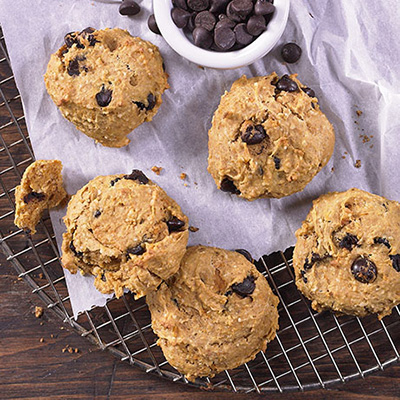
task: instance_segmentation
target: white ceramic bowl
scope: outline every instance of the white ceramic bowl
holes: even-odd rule
[[[201,66],[219,69],[230,69],[242,67],[251,64],[266,55],[275,45],[281,36],[283,32],[287,22],[290,4],[290,0],[275,0],[274,3],[276,9],[266,31],[259,36],[254,42],[240,50],[221,53],[203,49],[196,46],[187,38],[182,29],[178,28],[174,23],[171,17],[172,0],[154,0],[153,5],[156,22],[162,35],[169,45],[179,54],[183,57]]]

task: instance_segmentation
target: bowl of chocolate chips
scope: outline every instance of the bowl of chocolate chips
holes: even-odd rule
[[[242,67],[251,64],[266,55],[275,45],[283,33],[288,17],[290,0],[154,0],[153,4],[156,22],[161,33],[169,45],[178,53],[190,61],[202,66],[219,69],[230,69]]]

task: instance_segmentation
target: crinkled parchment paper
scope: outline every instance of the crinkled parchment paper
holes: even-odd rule
[[[147,29],[147,19],[151,11],[151,1],[141,1],[142,13],[129,19],[118,14],[119,2],[72,0],[0,0],[0,19],[11,59],[16,81],[22,97],[28,129],[36,157],[40,159],[60,159],[64,166],[63,174],[68,192],[72,194],[97,175],[127,173],[134,168],[141,169],[179,203],[190,220],[190,224],[200,229],[190,236],[190,245],[201,243],[230,249],[246,248],[256,257],[293,245],[295,241],[294,233],[306,215],[313,199],[326,192],[357,187],[400,201],[399,155],[400,115],[400,20],[398,16],[398,0],[381,2],[358,0],[296,0],[292,1],[288,25],[278,45],[270,54],[249,67],[228,71],[202,69],[177,55],[161,38]],[[301,81],[315,90],[323,110],[335,127],[337,140],[333,158],[304,191],[283,199],[266,199],[249,202],[218,191],[207,169],[207,131],[221,96],[242,73],[251,76],[270,74],[273,70],[280,74],[297,72]],[[130,135],[132,141],[128,147],[117,149],[102,147],[78,131],[71,123],[64,119],[46,92],[43,78],[50,55],[61,46],[66,32],[82,29],[89,26],[97,28],[120,27],[159,46],[165,61],[171,87],[163,96],[163,104],[152,122],[143,124]],[[75,315],[96,305],[103,305],[107,297],[95,291],[92,277],[73,276],[66,271],[67,283]],[[284,65],[279,55],[279,45],[289,41],[297,42],[303,49],[302,58],[296,65]],[[64,228],[62,220],[65,210],[50,213],[59,246]],[[150,170],[154,165],[164,167],[161,175],[157,176]],[[187,182],[180,179],[182,171],[188,175]],[[355,168],[356,160],[361,160],[361,168]]]

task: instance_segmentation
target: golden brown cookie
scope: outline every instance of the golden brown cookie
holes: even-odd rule
[[[16,207],[14,223],[20,228],[26,230],[32,234],[36,233],[36,226],[39,221],[44,210],[56,207],[68,196],[63,186],[62,173],[62,163],[58,160],[37,160],[30,165],[24,172],[20,185],[16,187],[15,194],[15,199]]]
[[[91,274],[95,276],[95,287],[103,293],[115,293],[117,297],[121,296],[125,288],[134,292],[136,298],[140,298],[155,289],[161,282],[177,272],[188,242],[188,221],[178,205],[158,186],[151,181],[140,171],[135,170],[129,175],[121,175],[99,176],[92,180],[75,194],[69,203],[67,213],[64,219],[67,229],[63,236],[62,253],[62,265],[73,273]]]
[[[267,343],[274,339],[278,325],[277,298],[272,292],[266,280],[245,257],[237,252],[202,246],[189,247],[177,274],[163,284],[146,298],[151,313],[153,330],[159,337],[158,343],[169,363],[191,380],[201,376],[212,376],[226,369],[231,369],[253,359],[259,351],[265,351]]]
[[[244,76],[233,83],[231,90],[223,95],[219,106],[214,115],[209,135],[209,164],[208,169],[220,190],[236,194],[248,200],[252,200],[264,197],[280,198],[301,191],[305,187],[329,160],[333,152],[335,137],[333,128],[324,114],[320,111],[317,98],[312,90],[302,85],[295,75],[279,77],[274,73],[268,76],[248,79]]]
[[[293,261],[296,277],[296,284],[299,290],[312,301],[312,307],[318,311],[328,309],[340,314],[348,314],[362,317],[368,314],[377,314],[379,318],[389,315],[393,307],[400,303],[400,203],[357,189],[351,189],[345,192],[335,192],[324,195],[314,201],[313,206],[302,226],[296,233],[297,239]]]
[[[45,76],[47,91],[64,116],[86,135],[108,147],[121,147],[129,144],[129,139],[125,136],[145,121],[150,121],[157,112],[162,102],[161,95],[169,87],[161,56],[156,46],[137,37],[132,37],[127,31],[116,28],[112,29],[98,30],[88,28],[80,32],[71,32],[65,36],[65,43],[50,59]]]

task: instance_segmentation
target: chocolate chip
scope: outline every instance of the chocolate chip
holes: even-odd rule
[[[267,0],[257,0],[255,4],[254,9],[255,15],[266,15],[274,13],[275,9],[275,6]]]
[[[240,22],[242,21],[242,17],[237,13],[235,11],[233,8],[232,0],[228,5],[226,9],[226,13],[229,19],[236,22]]]
[[[400,254],[395,254],[397,255],[391,255],[389,256],[392,261],[393,268],[398,272],[400,272]]]
[[[174,7],[176,7],[186,10],[188,9],[187,6],[186,0],[172,0],[172,3]]]
[[[153,14],[149,16],[147,24],[148,24],[148,28],[154,33],[160,35],[161,35],[161,33],[156,22],[154,14]]]
[[[185,10],[178,8],[173,8],[171,11],[171,16],[173,21],[178,28],[183,28],[187,26],[188,20],[191,16],[191,13]]]
[[[137,256],[141,255],[146,252],[146,249],[141,245],[137,245],[137,246],[126,249],[128,250],[126,251],[128,255],[133,255]]]
[[[314,98],[312,97],[316,97],[314,90],[308,87],[303,87],[301,88],[303,92],[305,92],[308,96]]]
[[[273,158],[275,165],[275,169],[279,170],[281,166],[281,159],[276,156],[273,156]]]
[[[230,0],[211,0],[211,5],[209,11],[216,14],[221,13],[225,11],[226,7]]]
[[[294,63],[298,61],[300,59],[302,52],[301,48],[295,43],[287,43],[282,47],[281,51],[281,55],[284,61],[288,63]]]
[[[253,10],[253,2],[250,0],[232,0],[231,5],[231,11],[232,11],[239,16],[241,20],[244,20]]]
[[[230,28],[234,28],[236,25],[236,23],[228,18],[226,15],[222,14],[219,15],[219,20],[216,25],[215,28],[216,29],[223,28],[221,27]]]
[[[247,31],[246,24],[244,23],[239,23],[234,29],[235,36],[236,38],[236,42],[243,45],[247,45],[253,41],[253,36],[248,33]]]
[[[116,183],[122,179],[122,178],[119,177],[113,180],[111,180],[110,185],[110,186],[114,186],[115,184]]]
[[[185,222],[181,220],[174,216],[168,221],[165,223],[167,224],[169,233],[179,231],[185,226]]]
[[[112,99],[112,90],[108,89],[105,89],[105,88],[103,84],[101,91],[96,94],[96,100],[99,106],[101,107],[105,107],[109,105]]]
[[[206,10],[209,6],[209,0],[187,0],[187,3],[190,8],[194,11],[200,12],[201,11]]]
[[[135,1],[131,0],[123,0],[119,7],[119,12],[121,15],[128,16],[132,16],[137,14],[140,12],[141,8]]]
[[[249,125],[245,131],[241,135],[241,137],[242,141],[249,145],[253,145],[261,143],[264,139],[268,137],[262,125]]]
[[[64,41],[66,45],[68,48],[72,47],[73,44],[77,43],[76,33],[74,32],[68,32],[64,37]]]
[[[149,180],[142,171],[134,169],[135,170],[132,170],[131,174],[127,175],[124,176],[124,179],[132,180],[136,180],[140,182],[142,184],[146,184],[150,181]]]
[[[33,191],[23,197],[24,203],[28,204],[29,203],[34,200],[40,201],[44,200],[46,196],[45,195],[44,193],[40,193]]]
[[[310,270],[313,266],[312,260],[311,263],[307,257],[305,260],[304,267],[303,265],[304,270]]]
[[[176,298],[172,298],[173,303],[175,304],[178,309],[179,307],[179,303],[177,299]]]
[[[104,282],[106,282],[106,277],[104,272],[102,272],[101,277],[100,279]]]
[[[196,26],[195,25],[194,19],[195,20],[196,13],[193,13],[190,18],[189,18],[187,22],[186,29],[190,31],[188,32],[193,32]]]
[[[71,241],[69,247],[71,251],[72,251],[75,256],[80,258],[83,257],[83,252],[79,251],[77,251],[73,243],[73,241]]]
[[[374,239],[374,244],[381,244],[385,245],[388,249],[391,249],[391,246],[389,242],[386,238],[381,237],[377,237],[375,238]]]
[[[96,31],[96,29],[91,27],[87,27],[89,28],[86,28],[79,33],[79,36],[81,36],[85,38],[85,39],[89,41],[89,46],[94,46],[96,42],[97,43],[99,42],[92,33]]]
[[[151,110],[155,107],[156,103],[156,97],[151,93],[150,93],[147,98],[148,103],[147,108],[147,110]]]
[[[358,240],[357,236],[354,235],[349,233],[346,233],[346,234],[341,240],[339,243],[339,247],[342,248],[344,248],[350,251],[358,244]]]
[[[228,28],[222,27],[214,30],[214,41],[216,45],[219,49],[224,51],[228,50],[233,47],[236,41],[234,32],[230,29]]]
[[[196,27],[201,27],[207,30],[207,31],[211,31],[214,29],[216,22],[216,17],[209,11],[202,11],[196,15],[194,22]]]
[[[236,187],[232,180],[228,179],[230,178],[225,177],[221,182],[220,186],[220,190],[224,192],[228,192],[234,194],[240,194],[240,192]]]
[[[303,267],[306,271],[311,269],[315,263],[319,262],[325,259],[328,256],[323,256],[323,257],[316,253],[312,252],[311,255],[311,260],[308,258],[305,259],[305,262]]]
[[[278,90],[280,91],[293,92],[298,90],[298,86],[297,83],[292,80],[288,75],[285,75],[277,81],[275,85]]]
[[[239,283],[236,283],[232,285],[232,291],[236,293],[242,297],[246,297],[250,295],[254,292],[255,288],[255,278],[250,275],[245,278],[243,282]]]
[[[247,22],[247,25],[246,25],[248,33],[254,36],[258,36],[267,29],[266,21],[265,20],[263,16],[259,15],[252,15]]]
[[[101,214],[101,211],[100,210],[96,210],[94,214],[94,218],[98,218]]]
[[[254,260],[250,253],[247,250],[243,249],[237,249],[234,251],[244,256],[249,262],[254,263]]]
[[[80,57],[78,56],[69,62],[67,69],[67,73],[71,76],[79,76],[80,74],[80,66],[79,61],[82,61],[86,58],[84,57]]]
[[[148,105],[147,106],[143,103],[138,101],[133,101],[133,102],[140,110],[144,110],[148,111],[153,109],[156,104],[156,97],[151,93],[150,93],[147,98]]]
[[[375,281],[377,276],[377,270],[376,266],[373,262],[366,258],[362,257],[358,257],[353,263],[351,267],[351,271],[354,276],[356,280],[362,283],[371,283]]]
[[[306,283],[308,282],[307,276],[306,278],[305,274],[306,276],[306,271],[302,270],[300,270],[300,273],[305,284]]]
[[[211,48],[210,47],[213,42],[213,37],[211,33],[211,32],[202,27],[198,27],[193,30],[193,36],[194,44],[199,47],[205,49]]]

